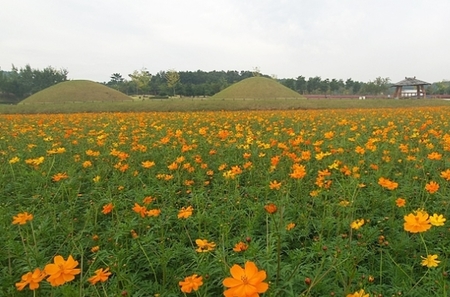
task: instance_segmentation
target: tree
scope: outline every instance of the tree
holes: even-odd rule
[[[313,78],[311,77],[309,78],[307,84],[307,90],[309,94],[311,94],[319,90],[321,83],[322,80],[321,77],[317,76]]]
[[[296,80],[296,84],[297,92],[303,94],[306,92],[307,88],[307,82],[304,76],[298,76]]]
[[[173,69],[169,69],[165,74],[165,77],[167,81],[167,86],[173,90],[173,96],[177,95],[176,94],[175,91],[175,87],[179,81],[180,80],[180,76],[178,72]]]
[[[139,94],[140,89],[143,93],[148,92],[149,88],[149,84],[152,78],[152,75],[145,69],[147,68],[143,68],[139,71],[135,70],[132,74],[128,74],[134,84],[136,89],[136,93]]]
[[[110,81],[108,83],[115,87],[118,91],[122,83],[123,85],[124,79],[120,73],[113,73],[110,78]]]

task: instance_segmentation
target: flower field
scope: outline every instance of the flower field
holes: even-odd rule
[[[0,115],[1,198],[0,203],[0,296],[215,296],[238,297],[253,296],[449,296],[450,233],[447,221],[450,195],[450,108],[416,108],[375,109],[167,113],[102,113],[15,115]]]

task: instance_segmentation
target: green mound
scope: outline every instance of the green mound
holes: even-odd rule
[[[23,100],[18,104],[48,103],[71,103],[94,102],[111,102],[132,101],[132,98],[116,90],[95,82],[86,80],[74,80],[72,81],[67,81],[59,83],[34,94]]]
[[[273,79],[262,77],[251,77],[253,78],[248,78],[234,84],[223,90],[211,97],[211,98],[216,99],[265,99],[288,98],[292,99],[297,98],[303,98],[300,94],[284,86],[275,80]]]

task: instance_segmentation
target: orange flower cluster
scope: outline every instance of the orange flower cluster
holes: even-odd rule
[[[389,190],[394,190],[398,187],[398,183],[392,181],[388,179],[381,177],[380,177],[378,181],[378,184],[385,188]]]
[[[143,218],[147,216],[151,217],[153,216],[155,217],[160,215],[161,211],[160,209],[153,209],[147,210],[146,206],[142,206],[137,203],[135,203],[133,208],[132,209],[133,211],[137,213]]]

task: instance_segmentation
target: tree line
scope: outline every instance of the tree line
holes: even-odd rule
[[[219,92],[227,87],[244,79],[255,76],[271,77],[270,75],[261,74],[257,67],[252,71],[204,71],[200,70],[194,71],[178,71],[171,69],[152,74],[144,68],[133,72],[124,77],[121,73],[113,73],[108,82],[101,83],[129,95],[150,95],[154,97],[164,97],[175,96],[192,97],[211,96]],[[350,78],[345,80],[339,79],[323,79],[319,76],[311,77],[298,76],[297,78],[288,78],[278,79],[271,76],[285,86],[301,94],[308,95],[388,95],[391,90],[391,79],[379,77],[367,82],[356,81]],[[19,69],[13,65],[11,71],[0,71],[0,98],[14,98],[14,101],[20,101],[28,96],[53,85],[67,80],[68,71],[64,69],[59,70],[50,66],[41,70],[32,68],[28,65]],[[426,88],[427,94],[450,94],[450,81],[435,82]]]
[[[34,69],[28,64],[24,67],[19,69],[13,65],[11,71],[4,71],[0,70],[0,92],[3,97],[9,98],[13,101],[19,101],[39,91],[56,84],[67,80],[68,71],[64,69],[59,70],[49,66],[41,70],[39,69]]]
[[[167,71],[161,71],[152,76],[146,69],[132,72],[134,73],[128,75],[129,79],[124,78],[120,73],[115,73],[111,75],[111,79],[104,84],[125,93],[129,95],[141,95],[145,94],[160,97],[175,96],[192,97],[211,96],[231,85],[244,79],[255,76],[271,77],[287,87],[303,95],[365,95],[386,96],[392,92],[391,88],[392,84],[390,78],[377,77],[373,80],[366,82],[357,81],[350,78],[346,80],[338,79],[323,79],[319,76],[311,77],[298,76],[297,78],[279,79],[272,76],[261,74],[258,69],[251,71],[211,71],[207,72],[199,70],[195,71],[176,71],[172,69]],[[427,94],[450,94],[450,82],[442,81],[427,87]]]

